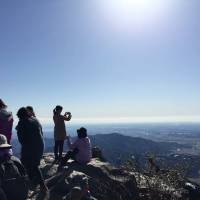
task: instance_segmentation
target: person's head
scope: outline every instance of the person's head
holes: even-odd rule
[[[1,134],[0,135],[0,151],[7,149],[11,149],[12,146],[9,144],[8,144],[6,136],[5,136]]]
[[[59,105],[57,105],[53,111],[54,115],[58,114],[62,114],[61,113],[63,109],[63,107]]]
[[[79,187],[73,187],[70,193],[70,200],[81,200],[83,196],[83,193],[81,188]]]
[[[35,117],[35,113],[33,107],[31,106],[27,106],[26,108],[28,112],[28,113],[31,117]]]
[[[87,129],[83,127],[81,127],[81,128],[77,130],[78,138],[86,138],[87,136]]]
[[[0,100],[0,109],[8,108],[7,107],[7,106],[1,98]]]
[[[22,119],[26,119],[30,117],[30,116],[26,108],[25,107],[21,107],[18,111],[17,113],[17,117],[21,120]]]

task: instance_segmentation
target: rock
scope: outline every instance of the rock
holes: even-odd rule
[[[51,188],[50,197],[49,199],[54,199],[58,200],[63,198],[73,187],[78,186],[83,187],[84,181],[88,182],[89,188],[92,196],[100,200],[132,200],[137,199],[138,195],[137,183],[135,177],[131,174],[120,169],[114,167],[110,164],[106,162],[103,162],[98,159],[92,159],[91,162],[85,165],[81,165],[75,162],[71,161],[67,163],[67,166],[60,171],[58,169],[58,165],[53,163],[53,154],[45,154],[41,167],[44,174],[47,179],[46,181],[49,188]]]

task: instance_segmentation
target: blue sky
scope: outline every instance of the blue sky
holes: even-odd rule
[[[200,120],[200,95],[199,91],[200,83],[200,62],[199,58],[200,46],[200,26],[199,22],[200,16],[199,8],[200,4],[199,0],[167,0],[152,0],[152,4],[145,0],[143,6],[136,4],[129,6],[130,0],[105,1],[91,0],[77,0],[73,1],[65,0],[9,0],[0,2],[0,63],[1,79],[0,84],[1,98],[5,100],[15,115],[18,108],[25,105],[33,105],[39,117],[47,121],[52,118],[52,110],[55,105],[59,104],[63,105],[65,110],[72,112],[74,120],[119,121],[147,120],[149,118],[156,120],[165,119],[170,120]]]

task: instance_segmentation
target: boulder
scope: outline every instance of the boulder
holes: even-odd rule
[[[47,184],[50,189],[50,195],[49,199],[54,199],[58,200],[63,198],[73,187],[78,186],[82,187],[80,179],[87,181],[91,195],[100,200],[133,200],[138,198],[138,192],[136,180],[134,176],[130,173],[124,171],[120,169],[114,167],[107,162],[103,162],[96,158],[93,158],[90,163],[83,165],[77,163],[70,160],[65,167],[61,169],[58,168],[58,164],[53,163],[53,154],[45,154],[44,158],[41,164],[42,170],[46,179]],[[84,184],[84,181],[81,182]]]

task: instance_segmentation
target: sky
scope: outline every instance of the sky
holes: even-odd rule
[[[57,105],[62,105],[65,111],[71,111],[73,116],[72,121],[98,122],[102,121],[113,122],[121,121],[125,122],[138,121],[200,121],[200,95],[199,91],[200,83],[200,61],[199,57],[200,47],[200,4],[199,0],[83,0],[1,0],[0,5],[0,96],[8,105],[8,109],[12,111],[14,115],[21,106],[32,105],[38,117],[46,123],[52,121],[52,110]]]

